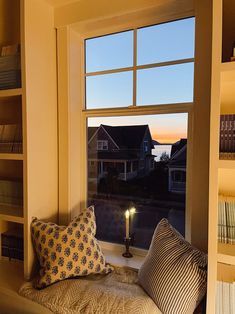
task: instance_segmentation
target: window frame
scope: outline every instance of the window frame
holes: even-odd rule
[[[84,61],[83,68],[84,79],[85,93],[83,97],[84,101],[83,106],[83,110],[101,110],[106,108],[102,108],[92,109],[86,108],[86,78],[89,77],[102,75],[120,73],[133,71],[133,87],[132,104],[127,107],[120,107],[123,108],[141,107],[137,103],[137,74],[138,70],[151,69],[155,68],[160,67],[175,65],[179,65],[187,63],[195,63],[195,58],[187,58],[174,60],[170,61],[166,61],[141,65],[137,65],[137,33],[138,29],[148,27],[155,26],[155,25],[168,23],[189,18],[195,18],[195,16],[190,16],[186,17],[183,17],[171,20],[164,21],[155,24],[138,27],[130,28],[117,32],[105,33],[98,36],[92,37],[88,36],[83,38]],[[98,71],[90,72],[86,73],[86,55],[85,57],[86,50],[85,45],[85,41],[93,38],[106,36],[119,33],[125,32],[126,31],[133,31],[133,66]],[[159,106],[159,104],[152,104],[149,106]],[[116,107],[106,107],[109,109],[116,109]],[[172,104],[176,105],[179,103],[174,103]],[[142,106],[148,106],[147,104]]]
[[[185,237],[189,242],[191,239],[191,222],[192,200],[193,191],[192,186],[192,176],[193,154],[192,150],[193,146],[193,127],[194,105],[194,101],[186,103],[174,103],[174,104],[134,106],[115,108],[93,109],[86,109],[85,104],[85,48],[84,44],[86,39],[111,34],[117,32],[127,31],[136,26],[136,28],[144,27],[185,18],[196,17],[194,11],[193,11],[172,15],[170,14],[143,20],[139,22],[134,22],[134,27],[133,27],[133,21],[129,20],[117,26],[110,26],[90,31],[86,31],[79,34],[79,47],[80,57],[78,62],[79,66],[79,121],[80,139],[81,143],[80,150],[79,168],[83,170],[80,174],[82,184],[80,184],[79,191],[80,208],[87,206],[87,188],[88,184],[87,175],[88,168],[87,149],[87,119],[90,117],[126,116],[142,115],[161,114],[188,113],[187,161],[186,172],[186,194],[185,217]],[[120,244],[100,241],[102,246],[115,251],[120,250]],[[141,255],[145,255],[148,251],[134,247],[134,252]],[[194,87],[195,85],[195,69],[194,71]],[[195,65],[195,60],[193,57],[193,61]]]

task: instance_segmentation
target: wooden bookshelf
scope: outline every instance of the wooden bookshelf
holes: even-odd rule
[[[233,44],[235,37],[235,26],[234,22],[235,12],[235,2],[228,0],[218,0],[218,9],[214,32],[215,39],[217,42],[216,50],[212,51],[220,58],[220,81],[218,85],[218,90],[219,94],[214,98],[213,109],[211,112],[211,121],[218,121],[211,128],[211,142],[210,146],[212,154],[210,164],[210,194],[209,217],[209,233],[208,256],[208,279],[207,302],[207,313],[216,313],[217,289],[217,280],[231,282],[235,281],[235,245],[217,243],[218,236],[217,232],[218,218],[218,195],[221,194],[231,196],[235,196],[235,160],[225,160],[219,159],[219,133],[220,129],[219,120],[221,114],[235,114],[235,62],[230,62]],[[218,64],[213,64],[213,71],[217,69]]]
[[[23,225],[24,231],[24,257],[23,270],[25,278],[29,279],[35,262],[35,256],[31,241],[30,224],[33,216],[47,220],[56,221],[58,212],[58,182],[57,111],[56,43],[56,31],[54,25],[54,12],[52,6],[45,1],[29,0],[0,0],[0,50],[4,46],[20,44],[21,72],[21,88],[0,90],[0,124],[18,124],[22,126],[23,148],[23,153],[0,153],[0,178],[12,180],[20,180],[23,184],[23,207],[0,205],[0,234],[11,228],[17,228]]]

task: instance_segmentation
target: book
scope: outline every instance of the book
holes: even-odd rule
[[[22,126],[18,124],[7,124],[3,125],[0,125],[0,152],[3,153],[21,153],[22,151]]]
[[[0,179],[0,203],[3,204],[13,205],[18,206],[22,206],[23,204],[23,182],[21,181],[14,181],[7,179]]]
[[[220,158],[223,159],[235,159],[235,114],[226,114],[220,116]]]
[[[16,229],[12,229],[2,233],[1,236],[1,246],[2,256],[9,258],[9,260],[14,259],[23,260],[24,254],[23,235],[23,230],[22,228],[18,228]]]
[[[235,244],[235,197],[231,197],[219,195],[218,208],[218,241],[224,243]]]
[[[1,56],[10,56],[18,54],[20,51],[20,45],[18,44],[12,44],[14,45],[3,46],[1,52]]]

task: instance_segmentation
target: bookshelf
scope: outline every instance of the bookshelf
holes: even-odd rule
[[[231,283],[235,281],[235,245],[231,244],[223,243],[218,242],[218,197],[220,194],[235,197],[235,160],[229,160],[219,159],[219,147],[220,115],[235,114],[235,62],[230,62],[230,58],[232,51],[233,43],[235,39],[235,26],[234,22],[235,14],[235,3],[228,0],[220,0],[218,3],[219,8],[217,19],[217,33],[214,29],[217,42],[217,52],[222,60],[218,60],[220,69],[220,81],[218,85],[220,96],[214,103],[214,109],[211,113],[211,120],[217,121],[211,129],[211,152],[212,152],[210,164],[210,187],[209,222],[208,262],[208,279],[207,313],[220,313],[219,308],[216,309],[217,301],[221,295],[221,290],[217,290],[217,282],[220,281]],[[214,70],[218,65],[218,63],[214,63]],[[226,293],[226,300],[229,302],[229,297]],[[225,293],[225,289],[222,293]]]
[[[20,263],[9,261],[2,257],[0,249],[0,270],[17,269],[20,273],[21,278],[29,279],[33,272],[35,258],[31,242],[30,227],[32,217],[56,221],[58,208],[57,137],[57,96],[56,63],[56,34],[54,26],[54,10],[46,1],[30,0],[0,0],[0,53],[3,46],[20,44],[21,86],[10,89],[0,89],[0,130],[2,125],[19,125],[22,133],[22,151],[18,152],[0,150],[0,199],[1,197],[1,180],[22,185],[22,204],[15,205],[8,202],[7,204],[0,201],[0,246],[1,248],[1,234],[13,230],[23,230],[24,240],[24,261]],[[19,263],[23,266],[18,267]]]
[[[10,153],[7,148],[6,151],[0,153],[0,182],[1,180],[0,188],[1,202],[4,200],[3,197],[4,193],[9,195],[6,203],[0,203],[0,234],[6,231],[10,228],[18,228],[18,226],[24,224],[23,206],[18,206],[15,204],[10,204],[10,190],[5,190],[10,183],[8,182],[20,182],[23,186],[23,154],[18,154]],[[4,46],[15,44],[20,44],[20,1],[16,0],[13,0],[14,4],[3,0],[0,0],[0,17],[1,21],[0,30],[0,52]],[[4,89],[0,89],[0,125],[7,125],[17,124],[22,130],[22,94],[23,90],[20,86],[19,88]],[[2,248],[1,246],[0,257],[2,253]],[[6,32],[9,28],[10,32]],[[0,84],[4,83],[2,80]],[[6,183],[4,188],[4,181]],[[0,243],[1,245],[1,238]]]

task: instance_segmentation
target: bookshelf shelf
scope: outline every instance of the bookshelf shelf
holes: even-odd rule
[[[22,207],[6,205],[2,204],[0,204],[0,219],[7,221],[19,223],[23,224],[24,222],[23,212],[23,208]]]
[[[221,263],[232,265],[235,265],[235,245],[230,244],[218,243],[218,248],[217,261]]]
[[[235,160],[219,160],[219,168],[222,169],[235,169]]]
[[[0,98],[2,98],[14,96],[18,96],[22,95],[22,88],[18,88],[14,89],[10,89],[4,90],[0,90]]]
[[[235,62],[225,62],[221,64],[221,76],[222,82],[230,82],[234,81],[235,83]]]
[[[7,153],[0,153],[0,160],[23,160],[24,158],[23,154]]]

